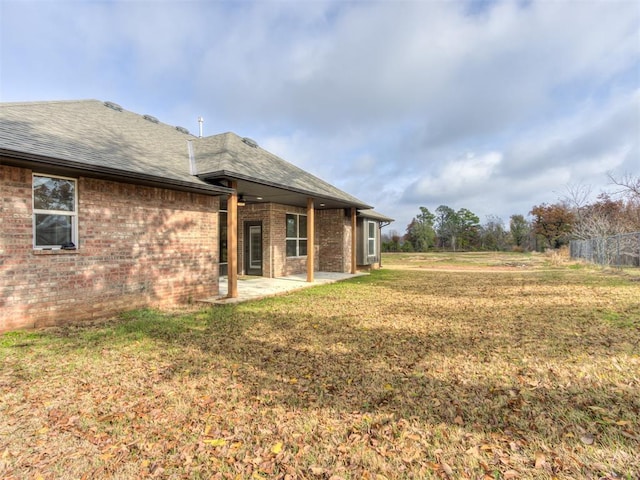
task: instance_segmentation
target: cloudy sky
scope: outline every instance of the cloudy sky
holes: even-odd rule
[[[126,109],[198,132],[197,116],[205,117],[204,135],[231,131],[255,139],[262,147],[336,185],[397,220],[390,228],[402,233],[421,205],[434,210],[440,205],[472,210],[484,222],[489,214],[499,216],[508,224],[510,214],[527,214],[535,204],[554,202],[574,185],[590,186],[594,194],[611,188],[606,174],[640,173],[640,3],[634,0],[526,1],[363,0],[233,1],[128,1],[0,0],[0,102],[91,98],[116,102]]]

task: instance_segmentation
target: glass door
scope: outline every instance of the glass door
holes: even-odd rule
[[[245,271],[247,275],[262,275],[262,222],[245,222]]]

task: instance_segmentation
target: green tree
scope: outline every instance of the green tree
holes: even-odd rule
[[[458,220],[458,243],[461,248],[467,248],[479,245],[480,231],[480,222],[479,217],[469,210],[465,208],[461,208],[456,213]]]
[[[505,249],[507,244],[507,234],[502,219],[496,216],[490,215],[487,218],[487,222],[483,225],[481,230],[482,244],[483,249],[494,250],[500,251]]]
[[[401,247],[401,237],[396,230],[393,230],[389,233],[383,235],[382,240],[382,252],[399,252]]]
[[[435,216],[425,207],[420,207],[420,213],[415,217],[412,220],[408,226],[405,237],[405,241],[411,243],[413,250],[423,252],[434,246],[435,242],[435,235],[434,224]]]
[[[510,217],[510,233],[513,243],[513,245],[519,248],[523,248],[525,245],[529,234],[530,226],[528,222],[523,215],[515,214]]]
[[[448,245],[455,251],[457,236],[459,227],[458,226],[459,220],[455,211],[451,207],[444,205],[440,205],[436,210],[435,226],[440,246],[444,248]]]
[[[411,242],[407,241],[406,241],[402,244],[401,249],[401,251],[411,253],[409,252],[414,252],[413,246]]]
[[[436,209],[435,224],[440,245],[446,248],[447,244],[454,252],[458,247],[467,248],[478,244],[480,226],[478,217],[472,212],[466,208],[462,208],[457,211],[445,205],[441,205]]]

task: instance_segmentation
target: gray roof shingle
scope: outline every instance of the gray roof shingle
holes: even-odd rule
[[[199,176],[212,179],[221,178],[234,178],[248,180],[265,185],[284,189],[308,195],[339,200],[360,208],[370,208],[364,202],[296,166],[257,146],[252,146],[241,137],[233,133],[229,132],[213,136],[199,139],[194,144],[195,157]]]
[[[0,104],[0,152],[26,154],[40,158],[58,159],[84,169],[107,169],[112,172],[163,179],[183,184],[212,188],[207,181],[222,179],[237,179],[290,192],[335,200],[341,204],[362,208],[370,208],[367,204],[307,172],[259,147],[250,145],[233,132],[201,138],[188,134],[185,130],[165,124],[152,117],[127,111],[112,103],[95,100],[65,101],[13,103]],[[197,176],[192,175],[188,142],[192,143]]]
[[[358,216],[374,220],[377,220],[381,222],[390,223],[394,221],[394,219],[374,210],[370,209],[366,209],[358,211]]]
[[[139,115],[125,110],[117,111],[96,100],[77,101],[13,103],[0,105],[0,148],[24,153],[74,162],[89,167],[104,168],[193,183],[205,183],[190,174],[187,140],[193,138],[166,124],[152,122]]]

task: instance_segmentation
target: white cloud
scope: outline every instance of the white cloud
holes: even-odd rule
[[[640,12],[635,1],[617,0],[602,2],[495,1],[478,8],[469,2],[353,2],[333,1],[287,2],[275,1],[219,2],[189,1],[155,2],[97,1],[28,2],[4,0],[0,29],[0,74],[2,101],[68,98],[101,98],[197,131],[196,116],[204,115],[206,135],[230,130],[256,139],[265,148],[340,187],[398,219],[397,229],[403,230],[420,205],[466,207],[480,215],[526,213],[534,204],[553,200],[566,182],[606,183],[606,170],[638,172],[640,125]]]
[[[640,90],[619,96],[604,104],[590,103],[573,115],[567,116],[548,124],[542,124],[517,141],[513,142],[505,154],[504,173],[508,175],[528,174],[532,171],[558,165],[573,165],[577,171],[589,168],[602,171],[604,158],[608,169],[614,169],[623,163],[625,157],[633,152],[637,156],[640,152]]]
[[[409,199],[425,200],[429,202],[438,201],[446,202],[457,199],[461,199],[475,194],[488,188],[497,168],[502,160],[502,155],[497,152],[491,152],[478,156],[469,152],[462,158],[450,160],[437,173],[424,176],[408,187],[407,194]]]

